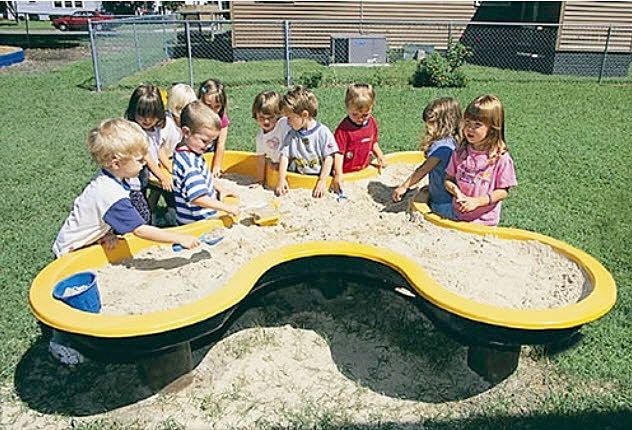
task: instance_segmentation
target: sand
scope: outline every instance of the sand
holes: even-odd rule
[[[332,192],[321,199],[311,198],[311,190],[298,189],[281,198],[281,221],[277,226],[257,227],[247,219],[221,232],[225,239],[218,244],[175,253],[170,246],[159,246],[148,249],[129,259],[97,269],[97,273],[103,308],[102,313],[122,315],[160,311],[193,302],[222,288],[241,266],[262,253],[281,246],[317,240],[331,241],[341,240],[372,245],[392,250],[416,261],[443,287],[477,302],[518,309],[538,309],[559,307],[576,302],[591,289],[587,277],[575,263],[546,245],[533,241],[504,240],[493,236],[479,236],[438,227],[424,221],[419,214],[406,212],[412,193],[408,193],[402,202],[395,204],[390,200],[391,190],[410,173],[415,166],[408,164],[398,164],[387,167],[379,177],[346,184],[344,193],[350,198],[339,203]],[[249,188],[250,178],[230,175],[220,180],[224,185],[237,193],[245,206],[258,206],[274,198],[272,191],[261,188]]]

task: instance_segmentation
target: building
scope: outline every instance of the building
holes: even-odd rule
[[[57,16],[66,15],[70,15],[78,11],[89,11],[100,10],[102,5],[102,1],[76,1],[24,1],[12,2],[15,7],[14,9],[20,18],[24,18],[27,14],[31,20],[48,20]],[[14,19],[12,8],[8,8],[9,19]]]

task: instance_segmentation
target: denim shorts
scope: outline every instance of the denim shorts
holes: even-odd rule
[[[432,212],[444,218],[455,220],[457,219],[451,202],[447,203],[434,203],[430,202],[430,207]]]

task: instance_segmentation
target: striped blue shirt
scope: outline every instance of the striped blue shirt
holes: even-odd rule
[[[203,157],[189,150],[184,146],[180,146],[174,151],[173,162],[173,192],[176,204],[176,213],[178,224],[189,224],[199,220],[207,219],[216,214],[216,210],[200,207],[191,202],[200,197],[207,195],[212,198],[216,198],[216,193],[213,185],[212,174]]]

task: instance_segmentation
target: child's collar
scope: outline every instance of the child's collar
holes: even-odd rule
[[[129,191],[130,188],[128,183],[125,181],[117,177],[111,172],[105,168],[103,166],[101,169],[101,173],[109,177],[121,185],[125,190]]]
[[[321,123],[317,121],[316,120],[315,126],[310,129],[302,129],[297,131],[300,136],[305,137],[306,137],[312,134],[317,131],[317,130],[321,125]]]
[[[361,128],[367,127],[369,123],[371,116],[368,117],[362,124],[358,124],[353,121],[349,116],[347,116],[347,120],[353,125],[356,127]]]

